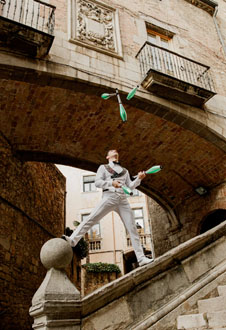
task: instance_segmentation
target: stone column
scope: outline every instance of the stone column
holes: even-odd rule
[[[68,278],[64,269],[64,268],[70,264],[73,254],[71,247],[67,242],[59,238],[54,238],[46,242],[41,249],[40,256],[41,262],[48,271],[41,285],[36,292],[32,300],[32,305],[29,311],[30,315],[34,318],[33,328],[43,330],[76,330],[80,329],[80,320],[81,308],[80,293]]]

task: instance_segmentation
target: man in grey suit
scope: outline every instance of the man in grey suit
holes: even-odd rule
[[[62,238],[69,242],[69,243],[73,248],[90,228],[94,225],[107,214],[112,211],[114,211],[118,213],[126,228],[130,236],[132,245],[139,265],[142,266],[152,262],[154,260],[145,257],[140,241],[132,211],[125,194],[123,191],[122,186],[127,186],[132,190],[139,186],[142,180],[146,176],[145,172],[139,172],[137,178],[131,181],[129,172],[119,164],[119,155],[117,150],[109,150],[106,157],[109,163],[105,165],[100,165],[97,172],[95,182],[96,187],[103,189],[103,198],[86,220],[81,223],[72,234],[70,237],[63,235]]]

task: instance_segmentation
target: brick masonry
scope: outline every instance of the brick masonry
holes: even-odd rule
[[[26,330],[31,328],[32,320],[29,316],[28,311],[31,304],[32,297],[44,278],[46,271],[40,262],[39,255],[41,247],[48,239],[62,234],[64,227],[64,203],[65,179],[53,164],[29,163],[24,163],[13,156],[10,146],[1,135],[0,140],[0,193],[0,212],[1,224],[0,243],[1,247],[0,252],[0,279],[1,293],[0,297],[1,313],[1,328],[5,330]]]

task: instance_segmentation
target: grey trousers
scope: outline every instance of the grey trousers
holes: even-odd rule
[[[131,242],[135,253],[137,258],[137,261],[140,262],[144,256],[142,245],[141,245],[134,218],[132,210],[125,195],[120,193],[107,191],[103,193],[103,197],[99,204],[96,207],[87,218],[85,221],[81,222],[79,226],[75,230],[70,237],[72,247],[76,245],[89,229],[110,212],[113,211],[117,212],[122,220],[130,236]]]

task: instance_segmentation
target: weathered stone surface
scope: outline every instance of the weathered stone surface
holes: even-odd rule
[[[48,241],[43,245],[40,253],[40,257],[41,261],[45,268],[49,269],[52,268],[58,269],[65,268],[71,262],[73,254],[72,248],[70,246],[66,241],[60,238],[56,238]]]
[[[225,296],[226,294],[226,286],[224,285],[220,286],[218,286],[218,292],[220,296]]]
[[[83,267],[82,266],[81,275],[81,292],[82,296],[84,296],[103,286],[104,285],[113,281],[121,276],[121,274],[117,274],[116,272],[105,272],[101,273],[91,272],[87,272],[85,268]]]
[[[186,241],[200,233],[200,228],[206,216],[217,209],[226,209],[226,187],[222,185],[213,189],[209,195],[203,198],[196,198],[198,199],[189,198],[176,210],[181,223],[176,227],[175,225],[171,220],[168,213],[158,204],[152,199],[148,199],[148,205],[150,214],[154,248],[156,256],[160,256],[168,250],[185,241]]]
[[[79,298],[80,300],[80,293],[68,278],[63,268],[64,268],[70,264],[72,257],[72,250],[67,242],[59,238],[55,238],[46,242],[43,246],[40,255],[42,263],[48,270],[44,280],[34,295],[32,301],[32,305],[29,311],[31,316],[34,317],[33,329],[37,327],[44,330],[53,327],[57,330],[63,329],[70,330],[75,330],[80,329],[80,312],[81,308]]]
[[[217,265],[225,259],[225,243],[223,238],[219,240],[211,245],[211,249],[209,246],[205,248],[200,252],[198,252],[190,258],[188,258],[184,261],[182,263],[186,274],[189,279],[190,282],[194,282],[200,277],[208,272],[209,269]],[[194,272],[194,267],[196,270],[195,274]],[[216,244],[215,246],[213,245]]]
[[[198,308],[200,313],[205,313],[210,312],[221,311],[225,310],[226,302],[226,297],[222,296],[221,297],[217,297],[206,299],[205,299],[198,301]]]
[[[63,219],[64,203],[65,179],[60,173],[55,166],[51,164],[31,163],[25,163],[17,159],[12,153],[12,149],[4,138],[0,136],[0,215],[1,221],[0,244],[0,261],[1,259],[0,274],[1,298],[0,298],[2,314],[1,317],[1,327],[5,330],[26,330],[31,327],[32,321],[28,314],[28,312],[32,297],[44,278],[46,272],[43,266],[41,265],[39,256],[41,247],[46,241],[55,236],[59,236],[63,233],[64,223]]]
[[[61,270],[52,268],[48,270],[48,271],[41,285],[36,292],[32,300],[32,310],[35,309],[37,304],[47,301],[57,301],[55,302],[77,300],[80,298],[80,294],[76,287],[71,283],[67,277],[66,273]]]
[[[193,315],[189,315],[179,316],[177,320],[177,329],[181,330],[184,329],[189,329],[196,328],[207,327],[207,323],[205,319],[204,314],[195,314]]]
[[[213,328],[216,327],[226,327],[226,311],[220,311],[212,313],[207,313],[208,323],[209,321],[209,326]]]
[[[108,317],[113,320],[116,306],[127,303],[129,314],[125,316],[126,322],[123,326],[127,329],[143,330],[149,328],[155,330],[168,330],[175,329],[176,319],[182,309],[192,310],[197,301],[197,297],[202,298],[214,291],[217,285],[226,283],[225,273],[226,269],[225,255],[222,256],[222,246],[225,246],[226,242],[224,235],[225,227],[225,223],[212,230],[181,245],[158,258],[150,265],[139,268],[123,277],[99,289],[82,299],[83,305],[82,312],[84,329],[90,329],[90,323],[94,329],[99,329],[97,325],[98,317],[105,313],[106,321],[104,326],[107,327]],[[194,278],[189,278],[186,273],[186,261],[190,263],[190,269],[194,275]],[[204,254],[215,255],[216,263],[212,257],[211,263],[207,258],[202,257],[202,250]],[[206,269],[206,273],[200,274],[199,269],[200,265]],[[168,321],[162,321],[165,317]],[[116,326],[116,322],[110,326]]]

